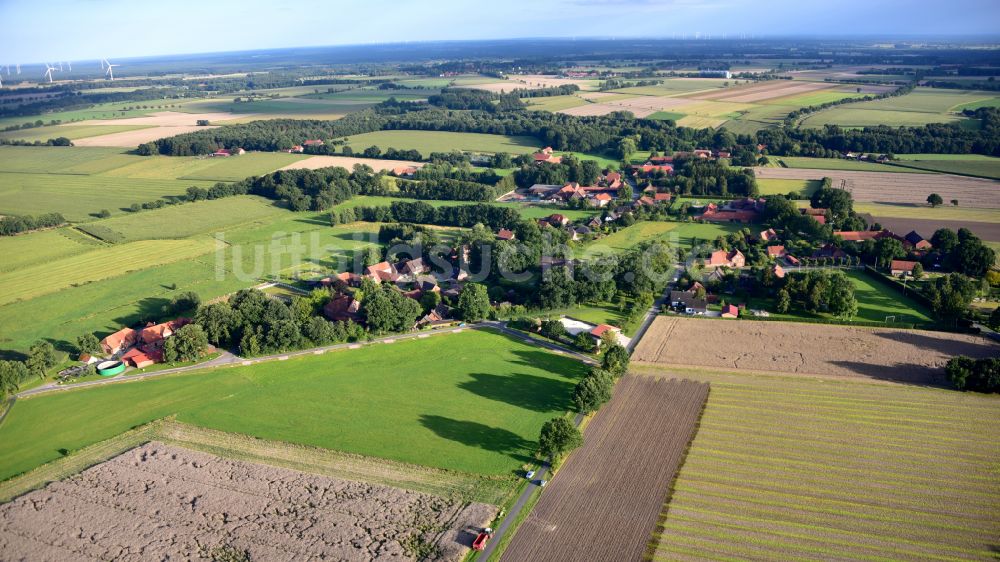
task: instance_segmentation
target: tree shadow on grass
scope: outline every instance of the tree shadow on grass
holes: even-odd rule
[[[53,345],[53,346],[57,351],[62,352],[73,355],[76,351],[76,348],[74,344],[68,341],[64,340],[60,340],[52,338],[44,338],[44,340]]]
[[[165,312],[165,308],[170,302],[168,299],[160,297],[149,297],[138,302],[136,310],[128,315],[115,318],[113,321],[122,326],[130,326],[134,327],[147,322],[157,322],[166,316]]]
[[[539,349],[516,349],[511,352],[519,359],[513,363],[551,372],[574,380],[578,380],[586,375],[588,367],[580,361],[545,350]],[[503,335],[515,341],[520,341],[519,339],[503,333]]]
[[[518,407],[540,412],[554,412],[566,410],[569,406],[568,399],[573,389],[571,382],[522,373],[517,373],[500,375],[484,373],[471,373],[472,380],[459,383],[458,387],[488,399],[503,402]]]
[[[440,437],[466,445],[489,451],[503,454],[523,464],[532,460],[532,455],[535,444],[505,429],[487,426],[478,422],[457,420],[441,416],[424,414],[420,416],[420,423]]]
[[[0,360],[11,361],[24,361],[28,359],[28,355],[22,352],[13,350],[5,349],[0,349]]]

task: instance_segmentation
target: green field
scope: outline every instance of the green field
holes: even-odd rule
[[[587,255],[608,254],[613,254],[625,252],[635,248],[640,243],[653,240],[667,241],[670,237],[669,233],[683,224],[683,223],[650,221],[641,221],[631,226],[623,228],[614,233],[590,242],[583,248]]]
[[[542,422],[569,409],[570,392],[585,368],[577,361],[543,351],[513,338],[478,330],[420,339],[244,367],[229,368],[46,395],[17,402],[0,428],[0,480],[60,457],[60,449],[75,450],[154,419],[175,415],[178,421],[224,431],[485,475],[508,476],[531,459]],[[48,422],[57,411],[60,423]]]
[[[60,258],[70,256],[99,247],[104,246],[100,242],[71,228],[58,228],[14,236],[6,236],[0,237],[0,255],[4,256],[0,263],[0,272],[10,272],[24,267],[42,263],[49,263]]]
[[[761,195],[774,195],[778,194],[785,195],[791,192],[796,192],[802,198],[808,198],[820,187],[821,181],[817,180],[772,179],[766,178],[757,180],[757,184]]]
[[[958,157],[974,155],[947,155],[955,158],[933,158],[925,159],[919,158],[907,159],[892,163],[893,165],[930,171],[994,179],[1000,179],[1000,158],[985,157],[978,159],[964,159]],[[924,155],[910,155],[918,157]]]
[[[653,545],[652,559],[766,560],[778,557],[789,560],[993,560],[1000,524],[996,514],[998,479],[995,460],[1000,457],[1000,399],[995,396],[924,387],[793,376],[713,373],[709,371],[632,367],[640,375],[678,377],[709,382],[712,389],[698,429],[676,481]]]
[[[673,230],[670,237],[676,236],[679,244],[684,247],[690,248],[696,243],[710,243],[715,240],[718,236],[723,236],[741,230],[742,225],[726,223],[721,224],[707,223],[683,223]]]
[[[225,158],[155,156],[151,157],[129,156],[128,164],[105,171],[102,175],[110,177],[124,177],[138,179],[160,179],[171,178],[189,180],[220,181],[237,181],[252,176],[263,175],[308,157],[304,155],[283,153],[252,152],[241,156]]]
[[[39,141],[45,142],[50,139],[65,137],[73,140],[83,138],[148,128],[151,126],[139,125],[71,125],[48,126],[12,131],[0,132],[0,138],[11,140],[18,140],[30,142]]]
[[[781,157],[772,157],[772,160],[777,160],[783,163],[785,167],[790,168],[822,169],[856,171],[864,171],[898,173],[928,173],[921,170],[886,165],[872,162],[834,158],[789,157],[783,156]]]
[[[0,173],[0,214],[24,214],[33,215],[52,212],[62,213],[68,220],[77,222],[92,219],[101,209],[107,209],[114,213],[121,213],[132,204],[151,201],[166,196],[183,195],[189,186],[210,187],[214,182],[189,180],[157,179],[146,179],[139,181],[135,179],[80,175]]]
[[[662,120],[672,120],[676,122],[686,115],[682,113],[663,111],[658,111],[646,117],[647,119]]]
[[[578,96],[570,95],[565,95],[563,96],[555,96],[532,98],[525,98],[529,110],[558,111],[586,105],[588,102]]]
[[[895,316],[895,323],[913,324],[923,327],[931,328],[936,324],[930,311],[922,304],[879,282],[866,273],[854,270],[844,270],[855,286],[855,295],[858,305],[858,313],[850,320],[865,322],[886,322],[887,316]],[[774,298],[759,299],[750,297],[748,305],[752,308],[762,308],[768,311],[772,317],[791,320],[802,319],[811,320],[832,318],[827,313],[813,314],[802,311],[793,311],[783,314],[776,313],[774,309]]]
[[[159,100],[144,103],[147,107],[143,109],[134,109],[126,110],[125,107],[133,107],[136,102],[119,102],[98,104],[89,108],[49,113],[42,116],[32,116],[8,117],[0,118],[0,128],[27,123],[33,123],[40,119],[46,123],[56,120],[66,123],[76,121],[96,119],[114,119],[145,116],[155,112],[168,110],[179,111],[184,102],[180,102],[173,100]],[[158,105],[150,105],[154,102]]]
[[[567,209],[552,205],[536,205],[527,203],[507,202],[492,202],[491,205],[509,207],[517,209],[524,218],[531,219],[540,219],[555,213],[562,214],[574,221],[584,219],[588,219],[598,213],[598,210],[580,209]],[[389,206],[396,201],[406,201],[410,202],[417,201],[416,199],[375,196],[356,196],[340,205],[336,208],[353,208],[365,206]],[[424,200],[423,202],[435,207],[470,205],[479,204],[481,202],[440,200]]]
[[[531,137],[515,137],[500,135],[435,131],[417,131],[389,130],[362,134],[347,137],[348,145],[357,153],[371,146],[378,146],[384,150],[388,148],[419,150],[426,157],[433,152],[449,152],[453,150],[477,152],[505,152],[513,154],[532,153],[542,148],[538,140]]]
[[[272,201],[254,196],[238,196],[220,199],[201,201],[166,207],[152,211],[144,211],[96,221],[80,226],[82,230],[89,231],[95,226],[94,234],[100,237],[101,230],[109,229],[129,241],[152,239],[174,239],[229,230],[239,225],[263,224],[288,212]]]
[[[957,114],[964,107],[970,104],[987,105],[996,105],[1000,100],[996,93],[922,88],[918,88],[912,92],[904,95],[878,100],[848,104],[827,109],[806,116],[802,121],[803,127],[820,127],[827,124],[835,124],[844,127],[857,127],[881,125],[898,126],[920,126],[930,123],[966,122],[963,126],[976,122]]]

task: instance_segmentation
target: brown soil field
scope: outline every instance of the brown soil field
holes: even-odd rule
[[[947,228],[956,231],[960,228],[966,228],[982,239],[988,241],[1000,242],[1000,223],[953,220],[923,219],[888,217],[875,216],[876,221],[886,228],[902,235],[910,231],[914,230],[928,238],[939,228]]]
[[[739,102],[747,103],[798,94],[817,90],[831,88],[829,83],[798,82],[779,80],[773,80],[744,87],[736,87],[688,96],[693,99]]]
[[[146,116],[121,119],[88,120],[70,124],[74,125],[139,125],[165,127],[184,126],[196,126],[197,120],[207,120],[211,123],[233,119],[246,116],[246,114],[235,114],[226,112],[204,113],[187,113],[171,111],[154,112]]]
[[[590,561],[597,562],[641,559],[653,534],[669,490],[697,428],[699,418],[709,393],[709,385],[700,382],[659,379],[628,375],[616,387],[613,399],[597,413],[586,430],[584,446],[572,454],[545,489],[533,511],[520,526],[501,560]]]
[[[74,560],[85,559],[148,560],[199,559],[220,546],[249,554],[251,560],[335,559],[340,560],[413,560],[419,556],[412,547],[423,545],[434,552],[426,559],[461,560],[473,540],[472,530],[490,522],[497,508],[484,504],[468,504],[425,494],[233,460],[153,442],[127,452],[68,479],[54,483],[0,506],[0,551],[7,560]]]
[[[758,179],[820,179],[830,176],[834,186],[850,191],[855,201],[870,202],[925,204],[927,196],[932,193],[937,193],[946,201],[957,198],[963,206],[977,208],[1000,208],[1000,182],[986,179],[940,174],[920,174],[786,168],[759,167],[753,169]]]
[[[376,172],[384,170],[391,170],[397,167],[406,166],[422,167],[426,164],[420,162],[393,160],[362,158],[339,156],[314,156],[280,168],[280,170],[295,169],[315,169],[327,167],[342,167],[351,170],[355,164],[363,164],[372,167]]]
[[[74,146],[97,147],[113,147],[134,148],[141,144],[159,139],[215,127],[207,126],[186,125],[188,126],[155,126],[137,130],[106,134],[73,140]]]
[[[943,368],[949,358],[959,354],[979,358],[1000,355],[1000,346],[981,336],[915,330],[877,329],[817,324],[743,320],[732,322],[717,320],[659,316],[654,322],[633,353],[632,360],[638,363],[843,377],[858,377],[923,384],[945,384]]]
[[[634,112],[636,109],[646,109],[656,111],[670,110],[692,104],[691,100],[683,98],[644,96],[633,98],[609,101],[608,104],[620,106]]]

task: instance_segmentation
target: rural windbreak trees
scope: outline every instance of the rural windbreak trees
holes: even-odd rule
[[[551,458],[553,465],[557,465],[561,458],[566,454],[579,447],[583,444],[583,436],[571,420],[561,416],[551,419],[542,426],[539,438],[539,451],[545,457]]]

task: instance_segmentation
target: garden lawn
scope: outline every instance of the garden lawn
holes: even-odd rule
[[[711,223],[683,223],[673,230],[671,236],[677,236],[676,240],[684,247],[691,248],[696,242],[701,243],[710,243],[715,240],[719,235],[724,236],[740,230],[744,226],[730,223],[719,224]]]
[[[60,457],[60,450],[75,450],[118,434],[139,424],[174,414],[182,422],[218,430],[485,475],[507,476],[532,459],[540,427],[545,421],[566,411],[575,381],[584,374],[584,366],[574,360],[549,353],[514,338],[480,330],[443,335],[248,366],[210,370],[143,381],[45,395],[16,402],[0,430],[0,480]]]
[[[623,228],[608,236],[590,242],[583,248],[588,255],[622,253],[633,249],[639,244],[653,240],[669,241],[669,233],[682,224],[675,222],[641,221],[631,226]]]
[[[490,153],[503,152],[514,154],[523,154],[533,152],[543,147],[537,139],[525,136],[512,136],[472,133],[433,131],[388,130],[361,134],[347,137],[348,144],[356,154],[371,146],[378,146],[384,151],[389,148],[418,150],[425,158],[433,152],[449,152],[453,150]]]
[[[846,271],[847,275],[855,285],[855,296],[858,302],[858,313],[855,319],[878,322],[884,322],[887,316],[892,315],[896,316],[895,323],[932,324],[934,321],[929,310],[924,306],[913,299],[898,292],[874,279],[867,273],[856,271]]]

